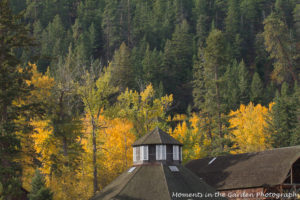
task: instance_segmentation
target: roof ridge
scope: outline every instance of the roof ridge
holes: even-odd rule
[[[140,142],[143,143],[152,133],[153,135],[153,131],[151,131],[150,134],[145,133],[147,134],[143,135],[147,137],[144,137],[142,141]],[[143,136],[142,135],[142,137],[143,137]]]
[[[155,130],[157,130],[160,140],[161,143],[163,143],[161,135],[163,133],[165,132],[163,130],[161,134],[160,132],[160,130],[157,126]]]
[[[211,156],[202,158],[194,159],[195,160],[210,159],[222,157],[234,156],[243,155],[250,154],[250,155],[254,154],[258,154],[270,151],[274,151],[283,149],[296,148],[300,148],[300,145],[297,145],[293,146],[283,147],[277,148],[267,149],[262,151],[252,152],[239,153],[235,154],[220,155],[218,156]]]
[[[165,184],[167,188],[168,194],[170,195],[168,195],[170,198],[171,200],[171,196],[169,188],[168,182],[166,178],[166,174],[165,171],[164,166],[161,162],[160,167],[162,168],[163,174],[163,178],[165,182]]]
[[[120,194],[125,188],[133,178],[137,172],[142,168],[140,167],[135,167],[138,168],[135,172],[133,175],[132,173],[132,175],[128,180],[128,181],[124,183],[120,190],[115,196]]]

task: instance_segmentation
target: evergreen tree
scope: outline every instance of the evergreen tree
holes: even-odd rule
[[[114,50],[118,48],[125,39],[122,35],[124,28],[125,30],[124,24],[119,24],[122,22],[121,17],[124,14],[120,9],[121,4],[117,1],[113,1],[107,0],[106,3],[103,13],[102,28],[104,33],[104,37],[106,42],[105,47],[106,56],[106,60],[110,60],[112,56]]]
[[[156,89],[159,85],[162,80],[160,73],[161,69],[160,68],[161,62],[161,58],[158,51],[155,48],[152,52],[150,49],[148,44],[144,58],[142,61],[144,78],[147,84],[152,83]]]
[[[206,0],[200,0],[195,2],[194,17],[196,20],[197,18],[196,27],[196,39],[198,43],[198,45],[202,45],[205,41],[205,40],[209,33],[209,27],[210,21],[209,23],[210,15],[210,2]]]
[[[249,103],[249,73],[247,69],[243,60],[239,63],[238,70],[238,78],[239,96],[240,104],[244,104],[245,105]]]
[[[204,51],[204,59],[205,83],[207,91],[205,97],[205,110],[208,114],[212,119],[210,120],[216,122],[212,127],[215,134],[216,132],[215,144],[215,148],[217,153],[223,152],[224,145],[224,138],[225,132],[224,127],[225,121],[223,114],[225,110],[223,95],[224,93],[224,85],[222,81],[225,71],[225,66],[228,64],[226,58],[226,48],[224,35],[221,31],[214,29],[209,35],[206,41],[207,46]]]
[[[289,82],[297,80],[296,68],[296,64],[294,59],[296,55],[294,51],[293,44],[289,36],[287,27],[285,23],[279,18],[279,16],[273,13],[264,20],[264,31],[263,33],[265,41],[266,49],[270,54],[270,57],[275,60],[273,73],[272,78],[281,84],[283,81]]]
[[[277,94],[274,100],[274,105],[272,109],[272,116],[271,129],[273,133],[273,146],[276,147],[284,147],[289,146],[294,142],[292,142],[294,137],[296,138],[297,131],[296,129],[298,121],[297,116],[297,108],[299,107],[295,98],[295,96],[290,95],[288,90],[288,84],[283,82],[281,90],[281,94]]]
[[[123,42],[118,50],[115,51],[113,59],[111,63],[110,64],[111,66],[112,80],[111,80],[113,85],[120,88],[121,91],[125,91],[126,88],[132,88],[135,86],[134,79],[134,75],[132,67],[132,65],[130,57],[130,51],[129,49],[124,42]]]
[[[235,0],[229,0],[228,3],[228,7],[227,16],[225,20],[226,29],[226,33],[230,41],[234,41],[232,40],[236,37],[234,36],[239,33],[240,27],[240,20],[239,1]]]
[[[193,51],[192,46],[192,40],[191,36],[189,32],[189,27],[186,20],[181,23],[181,24],[177,25],[175,31],[172,36],[171,40],[166,42],[166,45],[164,50],[163,63],[163,84],[167,93],[171,93],[174,94],[174,98],[177,99],[178,108],[182,110],[186,110],[187,106],[191,101],[191,97],[186,92],[187,88],[186,83],[191,80],[192,62]]]
[[[155,47],[159,50],[163,50],[166,45],[167,38],[168,40],[172,34],[174,30],[175,22],[175,12],[172,5],[173,1],[169,0],[154,0],[153,4],[153,8],[152,11],[153,15],[150,21],[151,25],[151,29],[153,32],[153,41],[148,41],[151,47]]]
[[[45,181],[43,176],[38,169],[37,171],[36,169],[35,175],[32,180],[32,189],[29,195],[28,194],[29,200],[52,200],[53,198],[52,199],[53,194],[52,193],[45,185]]]
[[[198,50],[198,55],[196,59],[194,59],[193,72],[193,95],[194,105],[198,110],[202,110],[204,109],[203,107],[204,105],[206,89],[205,85],[205,81],[204,66],[203,51],[200,47]]]
[[[239,107],[240,103],[240,98],[239,79],[239,65],[235,59],[234,62],[230,65],[227,66],[227,69],[224,75],[224,82],[226,86],[226,89],[223,95],[224,95],[224,101],[226,101],[226,109],[227,111],[231,110],[235,110]]]
[[[20,61],[14,53],[14,50],[18,48],[25,48],[30,46],[33,44],[33,40],[29,37],[29,33],[23,24],[20,23],[21,15],[13,15],[8,0],[2,0],[0,3],[0,84],[0,164],[0,181],[3,187],[3,191],[2,196],[6,199],[18,198],[21,186],[21,179],[20,181],[21,170],[20,166],[16,159],[18,157],[20,149],[20,141],[18,136],[17,138],[17,131],[28,130],[29,125],[20,123],[16,120],[22,116],[29,120],[40,107],[31,103],[27,105],[15,103],[18,100],[25,100],[30,94],[33,88],[32,85],[29,85],[25,82],[31,79],[30,67],[26,67],[22,68],[18,67]]]
[[[250,100],[254,103],[256,104],[260,103],[260,104],[262,103],[263,95],[263,84],[258,73],[256,72],[255,72],[252,78],[251,86],[250,91]]]

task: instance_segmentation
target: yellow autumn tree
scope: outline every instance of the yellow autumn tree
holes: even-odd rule
[[[204,157],[208,155],[208,150],[210,149],[212,142],[211,134],[206,134],[203,128],[206,122],[206,121],[197,114],[193,113],[189,118],[185,115],[176,115],[171,119],[169,116],[169,121],[172,121],[178,123],[174,129],[170,128],[168,133],[176,139],[180,141],[183,145],[183,162],[186,162],[190,160]]]
[[[108,121],[107,128],[101,131],[100,136],[103,143],[101,151],[103,156],[100,161],[100,165],[103,170],[103,177],[100,181],[100,186],[104,187],[119,175],[130,166],[132,165],[132,146],[131,146],[134,142],[136,137],[132,132],[133,124],[129,121],[125,119],[116,118]]]
[[[229,115],[230,119],[229,120],[231,132],[229,138],[234,144],[232,147],[231,153],[237,153],[254,152],[261,151],[266,149],[271,148],[271,143],[270,139],[271,135],[266,129],[267,125],[267,117],[271,110],[273,104],[271,103],[268,108],[258,104],[256,106],[251,102],[247,106],[242,104],[239,109],[235,111],[231,111]]]
[[[97,182],[99,183],[100,190],[108,184],[125,170],[132,164],[132,150],[131,146],[135,140],[135,136],[132,132],[133,124],[129,121],[125,119],[117,118],[109,119],[103,116],[103,110],[97,121],[103,128],[97,130],[97,143],[100,145],[97,145],[98,150],[97,153],[97,167],[99,170],[99,174]],[[86,197],[82,199],[89,199],[93,194],[93,188],[91,187],[93,183],[93,138],[90,132],[93,129],[89,121],[90,117],[86,116],[84,120],[84,124],[85,128],[84,135],[81,141],[84,150],[82,164],[82,173],[83,174],[82,180],[86,180],[85,185],[89,187],[84,191],[86,193]]]
[[[167,95],[160,98],[155,98],[155,92],[152,85],[150,83],[143,92],[138,93],[137,91],[127,90],[121,94],[118,98],[116,109],[119,109],[114,113],[118,113],[117,116],[121,118],[125,118],[130,120],[133,124],[133,128],[135,133],[137,137],[141,137],[149,131],[158,126],[162,128],[166,128],[164,121],[166,120],[166,113],[170,108],[173,102],[173,94]]]

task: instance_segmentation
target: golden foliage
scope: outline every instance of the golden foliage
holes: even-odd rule
[[[211,140],[202,130],[202,126],[204,122],[204,120],[199,117],[196,113],[193,113],[191,117],[189,119],[187,116],[183,115],[176,115],[173,117],[173,121],[177,121],[181,120],[174,129],[175,130],[169,129],[170,136],[171,135],[182,143],[184,144],[183,149],[183,161],[185,162],[192,159],[197,159],[206,156],[206,150],[211,144]]]
[[[136,134],[139,137],[145,134],[152,129],[159,125],[160,127],[164,128],[162,122],[161,124],[159,119],[164,119],[166,118],[165,114],[172,104],[173,100],[173,95],[167,95],[160,98],[155,98],[155,92],[151,84],[146,87],[146,89],[139,93],[137,91],[127,90],[120,95],[119,94],[118,100],[119,108],[118,113],[118,117],[129,119],[133,123],[133,127]]]
[[[250,102],[248,106],[242,104],[239,109],[235,111],[231,111],[229,115],[231,117],[229,121],[231,130],[232,128],[231,134],[229,137],[234,143],[231,153],[240,153],[261,151],[267,149],[271,147],[271,142],[270,140],[271,134],[266,131],[267,122],[266,119],[271,109],[273,104],[271,103],[268,108],[263,106],[259,104],[255,106]]]
[[[97,154],[98,160],[99,178],[100,188],[102,188],[109,183],[132,164],[132,148],[131,146],[135,140],[135,135],[131,131],[133,124],[127,120],[119,118],[110,119],[106,119],[103,115],[100,115],[97,121],[99,122],[102,129],[98,129],[97,134],[97,147],[98,151]],[[88,180],[90,185],[92,185],[92,137],[89,133],[92,128],[89,122],[89,118],[88,116],[84,119],[85,123],[85,134],[81,141],[83,148],[85,151],[83,155],[83,169]],[[92,195],[92,191],[90,191],[90,195]]]
[[[34,165],[34,158],[37,152],[45,153],[43,150],[43,144],[41,144],[45,137],[48,137],[51,131],[45,126],[49,122],[41,120],[42,121],[31,121],[30,125],[34,127],[34,131],[31,133],[22,134],[24,133],[17,133],[21,141],[22,153],[20,158],[20,162],[22,163],[23,172],[22,173],[22,184],[25,189],[30,190],[31,186],[31,180],[35,172]],[[26,99],[20,100],[20,99],[16,102],[13,103],[17,105],[20,104],[25,105],[33,103],[43,103],[46,99],[50,97],[51,93],[51,90],[54,85],[54,79],[49,76],[48,73],[44,74],[38,72],[36,64],[27,63],[31,67],[32,79],[25,82],[29,85],[33,85],[34,89]],[[25,123],[26,119],[23,118],[19,119],[19,123]],[[20,67],[18,71],[22,70]]]

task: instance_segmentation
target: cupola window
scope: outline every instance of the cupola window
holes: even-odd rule
[[[156,145],[156,160],[166,160],[166,145]]]
[[[149,159],[148,156],[148,145],[143,145],[145,146],[140,146],[140,160],[148,160]]]
[[[177,145],[173,145],[173,160],[177,160],[175,161],[179,160],[179,146]]]
[[[137,147],[133,147],[133,162],[136,162],[137,160]]]

